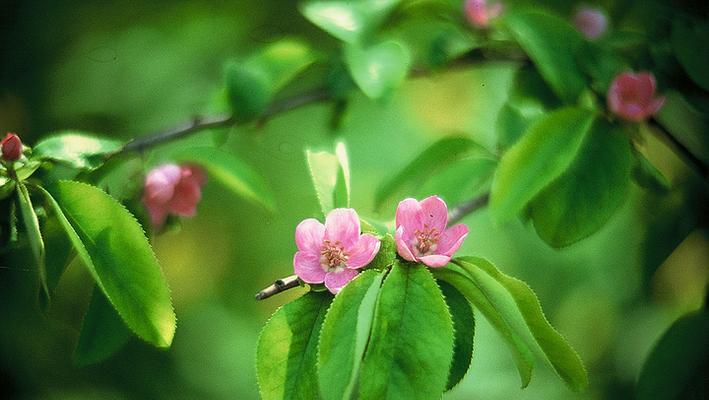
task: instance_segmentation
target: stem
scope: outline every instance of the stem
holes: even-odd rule
[[[449,216],[448,221],[449,224],[454,224],[462,220],[466,216],[487,205],[489,201],[490,193],[486,193],[477,197],[473,198],[458,205],[449,212]]]
[[[651,124],[655,129],[651,132],[655,132],[671,144],[671,147],[689,164],[699,173],[701,177],[705,178],[709,177],[709,170],[706,164],[689,150],[689,148],[682,143],[673,135],[656,121],[652,120]]]
[[[299,278],[295,275],[291,275],[277,280],[271,285],[263,289],[255,295],[256,300],[263,300],[268,298],[274,295],[290,289],[296,287],[300,286]]]

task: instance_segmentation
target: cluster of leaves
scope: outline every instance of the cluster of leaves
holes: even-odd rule
[[[398,258],[392,236],[364,221],[363,225],[382,240],[381,250],[369,266],[334,297],[317,286],[303,296],[277,310],[262,331],[257,348],[257,371],[261,396],[265,399],[300,398],[422,399],[435,398],[454,387],[465,375],[472,361],[475,320],[472,306],[483,315],[507,342],[519,371],[523,388],[530,382],[535,353],[541,354],[573,390],[583,390],[588,384],[585,369],[577,354],[545,318],[536,295],[526,284],[501,272],[487,260],[471,257],[460,257],[444,268],[428,270],[423,264],[410,263]],[[333,208],[349,205],[349,169],[343,143],[338,143],[336,154],[323,151],[307,153],[314,186],[325,215]]]

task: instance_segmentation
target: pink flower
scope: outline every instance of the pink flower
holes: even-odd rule
[[[580,8],[574,16],[573,21],[577,29],[588,39],[594,39],[598,38],[604,34],[607,28],[607,18],[603,11],[599,9],[584,6]]]
[[[332,293],[336,293],[358,274],[358,269],[363,267],[370,263],[378,252],[380,247],[380,241],[371,234],[361,234],[359,217],[354,209],[339,208],[333,210],[327,215],[325,225],[314,219],[306,219],[297,226],[295,234],[295,239],[298,250],[295,254],[293,262],[295,273],[305,282],[313,284],[322,282]]]
[[[656,84],[654,76],[648,72],[641,72],[637,73],[629,72],[624,72],[617,76],[613,81],[607,93],[607,100],[610,111],[622,118],[629,121],[636,122],[642,121],[655,114],[662,106],[665,100],[665,96],[654,97],[656,88]]]
[[[0,143],[2,158],[7,161],[15,161],[19,159],[22,155],[23,147],[22,143],[20,139],[16,134],[12,133],[7,133],[6,136]]]
[[[196,166],[188,165],[179,166],[174,164],[165,164],[151,170],[146,177],[144,185],[142,200],[148,211],[153,225],[157,228],[161,227],[169,214],[186,217],[190,217],[196,215],[196,207],[201,198],[201,188],[206,182],[206,176],[202,169]]]
[[[396,213],[396,239],[398,255],[409,261],[421,262],[431,267],[440,267],[446,265],[450,260],[452,256],[459,248],[468,234],[468,227],[462,223],[446,229],[448,214],[446,203],[437,196],[431,196],[419,202],[412,198],[407,198],[399,203]]]
[[[486,28],[489,26],[490,20],[500,15],[503,9],[502,3],[496,3],[488,5],[486,0],[465,0],[464,7],[465,15],[471,24],[479,28]]]

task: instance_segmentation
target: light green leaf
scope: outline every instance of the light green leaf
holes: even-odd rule
[[[520,10],[520,11],[504,13],[503,22],[535,64],[544,78],[559,97],[566,102],[574,102],[580,93],[586,86],[586,80],[575,59],[578,49],[585,43],[579,32],[566,20],[556,15],[536,10]]]
[[[349,163],[346,148],[343,142],[338,142],[335,147],[335,152],[306,150],[306,159],[316,195],[324,215],[327,215],[333,208],[350,207],[350,174]]]
[[[119,203],[98,188],[82,183],[70,181],[59,181],[50,194],[43,189],[39,188],[45,195],[50,206],[67,234],[79,256],[99,287],[126,324],[137,336],[158,347],[169,347],[173,338],[176,322],[167,284],[144,232],[133,216]]]
[[[361,273],[338,293],[328,311],[321,330],[318,352],[318,369],[320,385],[320,392],[323,398],[337,400],[351,398],[353,391],[355,387],[359,369],[370,335],[376,302],[383,277],[381,271],[369,270]]]
[[[333,296],[328,292],[312,292],[312,291],[277,310],[265,326],[258,340],[256,367],[261,398],[265,400],[312,399],[319,399],[317,365],[317,348],[320,331],[327,310]]]
[[[623,131],[602,120],[597,120],[582,146],[576,158],[564,174],[559,177],[534,198],[530,204],[530,215],[539,236],[553,247],[562,247],[570,245],[593,234],[604,225],[623,202],[629,186],[632,161],[630,144]]]
[[[539,301],[532,289],[525,283],[515,278],[503,274],[492,264],[485,259],[474,257],[462,257],[453,261],[468,273],[472,279],[486,291],[486,281],[493,279],[504,287],[515,303],[534,339],[556,372],[573,391],[583,391],[588,385],[588,379],[585,368],[579,356],[563,337],[552,327],[544,315]]]
[[[475,322],[473,311],[470,304],[463,294],[458,291],[455,287],[444,281],[437,281],[438,284],[444,296],[447,305],[452,317],[454,332],[454,350],[453,361],[450,368],[446,390],[449,390],[456,386],[465,376],[470,366],[473,354],[474,344]]]
[[[32,204],[30,196],[26,186],[21,182],[17,182],[17,189],[18,201],[20,212],[27,236],[37,269],[39,279],[40,287],[39,297],[40,305],[45,312],[49,309],[50,297],[47,280],[47,274],[45,266],[45,247],[39,225],[38,219]]]
[[[632,171],[632,176],[635,182],[642,187],[660,193],[665,193],[671,189],[672,185],[667,177],[666,177],[639,151],[633,151],[634,159],[634,163]]]
[[[706,361],[709,354],[709,347],[706,342],[709,335],[709,313],[705,309],[679,319],[666,331],[655,346],[645,362],[637,382],[636,393],[638,400],[671,400],[683,398],[690,399],[702,399],[706,393]]]
[[[74,353],[74,362],[79,366],[84,366],[100,362],[108,358],[121,348],[131,336],[130,330],[124,324],[120,317],[100,290],[94,289],[88,309],[84,318],[78,343]]]
[[[709,53],[706,51],[709,46],[709,24],[705,18],[702,22],[696,21],[687,21],[676,17],[672,24],[671,43],[674,52],[678,60],[691,79],[704,90],[709,91],[709,71],[707,67],[709,64]]]
[[[364,94],[371,98],[377,99],[388,95],[404,81],[411,63],[411,55],[407,48],[398,42],[390,40],[364,47],[359,45],[348,45],[345,49],[345,60],[352,77]]]
[[[363,400],[408,399],[414,400],[440,398],[446,387],[449,369],[453,356],[453,341],[452,320],[439,288],[428,270],[420,265],[406,264],[395,264],[390,271],[381,289],[377,303],[372,331],[360,373],[359,398]]]
[[[316,56],[310,47],[302,42],[292,39],[283,39],[260,50],[242,62],[232,62],[226,68],[227,91],[236,119],[240,122],[250,120],[264,112],[276,94],[281,89],[316,60]]]
[[[33,150],[33,157],[52,160],[64,163],[74,168],[91,170],[97,168],[103,164],[106,154],[119,150],[122,145],[121,141],[110,139],[97,137],[86,133],[74,131],[61,131],[37,143]]]
[[[193,147],[170,154],[171,158],[179,162],[189,162],[197,164],[205,169],[209,179],[213,179],[234,193],[255,204],[263,207],[269,211],[275,211],[275,200],[264,179],[251,167],[232,154],[218,148],[206,147]]]
[[[497,164],[497,160],[486,157],[480,157],[472,156],[472,157],[459,160],[444,168],[431,179],[426,180],[421,183],[415,197],[421,199],[433,195],[438,195],[444,199],[449,204],[458,204],[488,190]]]
[[[522,138],[503,155],[492,183],[490,206],[491,216],[498,222],[505,222],[519,214],[529,202],[545,187],[566,170],[573,160],[591,126],[593,115],[590,111],[578,108],[568,107],[547,114],[532,124]]]
[[[314,24],[338,39],[348,43],[357,43],[371,33],[381,23],[401,0],[361,0],[359,1],[310,1],[301,6],[301,13]]]
[[[375,208],[381,208],[389,199],[400,199],[417,194],[422,184],[434,177],[438,178],[437,174],[461,160],[475,156],[483,164],[487,164],[488,160],[494,162],[493,156],[483,147],[472,139],[456,136],[450,136],[441,139],[426,148],[415,158],[381,184],[377,188],[375,196]],[[470,167],[470,175],[476,175],[476,165],[463,165],[463,168]],[[459,177],[456,171],[451,178]],[[485,167],[483,166],[479,172],[484,172]],[[475,160],[467,163],[477,163]]]

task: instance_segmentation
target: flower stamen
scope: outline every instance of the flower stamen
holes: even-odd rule
[[[416,243],[415,244],[415,250],[417,250],[419,254],[416,256],[423,256],[428,255],[434,253],[436,249],[441,236],[440,231],[436,228],[429,228],[428,225],[424,225],[424,230],[418,230],[418,229],[414,231]]]
[[[329,240],[324,240],[320,253],[321,254],[320,263],[323,269],[328,272],[337,272],[343,270],[346,266],[349,255],[344,248],[340,241],[333,242]]]

